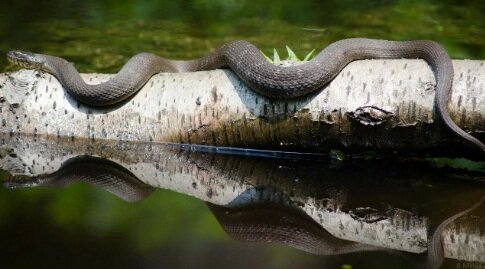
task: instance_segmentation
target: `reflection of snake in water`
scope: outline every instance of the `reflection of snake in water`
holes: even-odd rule
[[[212,212],[226,233],[236,240],[250,242],[259,242],[280,243],[307,252],[319,255],[337,255],[356,252],[384,250],[384,248],[364,244],[340,239],[331,234],[302,211],[291,207],[276,204],[264,203],[246,205],[238,208],[229,208],[207,203]]]
[[[281,204],[270,204],[260,203],[252,204],[248,204],[230,208],[211,204],[207,204],[224,230],[232,237],[240,241],[281,243],[307,252],[319,255],[334,255],[364,251],[388,251],[415,261],[416,257],[405,253],[336,238],[302,211],[296,208],[288,207]],[[143,183],[127,169],[112,161],[101,158],[86,156],[72,158],[65,162],[59,171],[54,173],[37,176],[31,178],[27,176],[15,176],[5,179],[3,185],[10,188],[39,186],[62,187],[75,182],[85,182],[102,188],[127,201],[138,201],[149,195],[155,188]],[[444,252],[442,238],[442,234],[445,227],[460,217],[471,212],[484,202],[485,196],[476,203],[470,207],[442,221],[432,234],[429,240],[425,264],[425,268],[439,268],[444,258]],[[417,257],[419,263],[422,257]],[[252,199],[241,199],[248,201]]]
[[[207,204],[227,234],[237,240],[249,242],[266,242],[283,244],[311,253],[319,255],[337,255],[356,252],[369,251],[385,251],[402,257],[414,263],[419,267],[433,269],[440,268],[444,259],[444,247],[442,237],[444,229],[451,223],[474,210],[484,202],[485,196],[470,207],[442,221],[438,227],[434,229],[429,239],[427,252],[423,255],[393,250],[340,239],[334,236],[325,230],[317,223],[302,211],[295,209],[273,204],[252,204],[236,208],[228,208],[216,205]]]
[[[429,239],[427,255],[427,263],[435,266],[428,266],[428,268],[439,268],[442,263],[444,255],[444,250],[443,246],[442,235],[444,228],[457,219],[469,213],[474,210],[482,204],[485,200],[485,195],[480,200],[468,208],[464,210],[457,213],[441,222],[435,230],[430,239]]]
[[[63,187],[78,182],[85,182],[101,188],[116,195],[126,201],[133,202],[141,200],[154,191],[154,188],[143,183],[127,169],[120,165],[107,159],[88,156],[78,156],[65,162],[59,170],[53,173],[32,177],[20,175],[10,177],[4,180],[3,185],[8,188],[31,187],[43,186],[48,187]]]
[[[331,44],[310,61],[301,65],[286,67],[281,67],[270,64],[262,56],[259,50],[248,41],[237,41],[225,44],[209,55],[195,60],[179,61],[167,59],[148,53],[141,53],[130,59],[115,77],[104,83],[93,85],[86,84],[72,64],[61,58],[45,55],[16,51],[12,51],[7,54],[9,60],[24,67],[44,70],[54,75],[63,85],[69,93],[79,101],[94,106],[105,106],[115,104],[127,99],[135,93],[155,74],[161,72],[186,72],[228,67],[232,70],[255,91],[267,97],[280,99],[300,97],[316,91],[331,81],[346,65],[355,60],[375,58],[422,58],[428,62],[433,69],[436,79],[436,112],[451,131],[463,139],[470,145],[479,148],[485,153],[485,144],[458,127],[451,119],[447,107],[451,92],[454,71],[451,61],[445,50],[437,43],[430,41],[408,41],[402,42],[356,38],[342,40]]]

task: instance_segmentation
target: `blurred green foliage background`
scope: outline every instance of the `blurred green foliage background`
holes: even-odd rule
[[[369,1],[347,0],[318,1],[314,0],[293,1],[289,0],[248,1],[191,0],[179,1],[94,1],[55,0],[39,2],[24,0],[8,1],[0,0],[0,51],[19,49],[57,55],[73,60],[82,72],[115,72],[133,55],[142,51],[153,52],[167,57],[185,59],[204,55],[225,42],[236,39],[248,39],[268,54],[274,48],[282,48],[288,44],[300,56],[314,48],[318,50],[339,39],[353,37],[364,37],[396,40],[431,39],[442,43],[453,58],[485,59],[485,26],[483,1],[433,0],[373,0]],[[0,57],[0,70],[9,70],[4,57]]]

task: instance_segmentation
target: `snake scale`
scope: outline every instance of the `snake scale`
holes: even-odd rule
[[[275,66],[266,61],[257,47],[246,41],[236,41],[225,44],[206,56],[198,59],[182,61],[166,59],[150,53],[141,53],[132,57],[113,78],[106,82],[95,85],[89,85],[85,83],[73,65],[64,59],[58,57],[21,51],[11,51],[7,53],[7,58],[12,62],[26,68],[32,68],[45,71],[55,76],[72,96],[80,102],[93,106],[107,106],[119,103],[135,94],[154,74],[161,72],[188,72],[230,67],[251,89],[264,96],[277,99],[287,99],[300,97],[315,92],[333,80],[347,64],[354,61],[364,59],[409,58],[422,58],[431,66],[436,78],[436,92],[435,103],[436,113],[451,131],[469,145],[478,149],[485,155],[485,144],[456,125],[451,118],[448,111],[448,104],[451,94],[454,71],[451,60],[446,52],[438,43],[426,40],[406,41],[393,41],[359,38],[339,40],[331,44],[321,51],[314,59],[301,65],[286,67]]]

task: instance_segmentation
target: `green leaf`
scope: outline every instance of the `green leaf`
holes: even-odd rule
[[[273,60],[269,57],[262,51],[260,49],[261,54],[263,55],[266,60],[272,64],[273,64]]]
[[[288,54],[288,60],[299,61],[300,61],[299,59],[293,51],[287,46],[286,47]]]
[[[308,61],[312,56],[315,51],[315,49],[312,50],[307,54],[303,60],[304,61]]]
[[[281,63],[280,57],[276,50],[277,49],[274,49],[273,58],[273,64],[278,65]]]

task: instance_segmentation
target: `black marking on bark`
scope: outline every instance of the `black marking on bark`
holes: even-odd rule
[[[461,117],[460,121],[464,123],[466,123],[466,115],[467,111],[466,108],[463,108],[462,110]]]
[[[227,127],[226,125],[223,125],[223,132],[226,144],[226,145],[230,145],[229,136],[228,132]]]
[[[412,106],[411,104],[412,110],[411,115],[414,120],[416,117],[416,102],[412,102]]]
[[[216,103],[218,98],[217,87],[214,86],[211,90],[211,94],[213,103]]]
[[[202,124],[203,125],[202,121],[202,117],[201,113],[198,113],[198,116],[196,117],[198,120],[199,127],[197,128],[201,128]]]
[[[367,126],[374,126],[379,125],[386,122],[395,115],[393,113],[385,110],[376,106],[364,106],[356,109],[355,111],[346,113],[349,118]]]
[[[217,145],[217,137],[215,132],[213,131],[211,131],[211,136],[213,145]]]
[[[11,104],[9,107],[9,111],[10,111],[14,114],[16,114],[16,110],[19,106],[19,104],[17,103],[13,103],[15,104]]]

